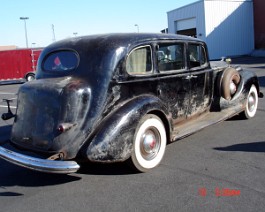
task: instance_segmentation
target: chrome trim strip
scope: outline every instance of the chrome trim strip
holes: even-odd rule
[[[57,161],[37,158],[21,154],[2,147],[0,147],[0,158],[12,163],[32,170],[49,173],[57,173],[64,174],[73,173],[77,171],[80,167],[75,161]]]

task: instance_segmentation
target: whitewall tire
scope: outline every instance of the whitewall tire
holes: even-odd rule
[[[145,172],[158,166],[162,160],[165,152],[167,140],[166,131],[163,123],[160,118],[152,114],[148,114],[142,118],[136,130],[134,137],[133,145],[133,149],[131,157],[131,161],[136,169],[141,172]]]
[[[245,118],[249,119],[254,117],[257,111],[258,103],[258,95],[257,90],[255,86],[256,85],[252,85],[248,94],[246,102],[245,109],[243,114]]]

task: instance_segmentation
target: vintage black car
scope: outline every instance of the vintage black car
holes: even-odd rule
[[[39,171],[53,173],[67,173],[76,172],[79,168],[78,161],[83,160],[103,163],[128,161],[139,171],[144,172],[158,166],[164,155],[167,143],[174,141],[202,129],[207,126],[229,118],[237,114],[241,114],[247,118],[253,118],[257,110],[258,98],[263,96],[259,89],[259,83],[257,77],[254,73],[221,62],[211,67],[208,57],[206,44],[200,40],[184,36],[165,34],[150,34],[132,33],[130,34],[114,34],[96,35],[73,38],[54,43],[44,49],[39,59],[36,76],[37,80],[23,84],[19,89],[17,109],[15,115],[10,111],[2,115],[3,119],[14,118],[10,142],[0,149],[0,157],[15,164]]]

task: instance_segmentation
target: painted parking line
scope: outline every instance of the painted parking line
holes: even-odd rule
[[[12,93],[4,92],[0,92],[0,95],[18,95],[16,93]]]
[[[11,101],[18,99],[15,97],[16,98],[3,98],[2,101],[5,102],[6,102],[6,99],[10,100]]]
[[[0,105],[0,108],[8,108],[8,106],[2,105]],[[11,109],[16,109],[16,106],[10,106]]]
[[[6,99],[7,100],[9,100],[10,108],[12,109],[16,109],[16,106],[12,106],[13,103],[13,105],[16,104],[17,100],[17,97],[10,98],[7,96],[2,96],[4,97],[0,97],[0,108],[8,108],[7,103]],[[0,92],[0,96],[1,94],[6,95],[12,95],[10,94],[14,95],[14,93],[6,93]]]

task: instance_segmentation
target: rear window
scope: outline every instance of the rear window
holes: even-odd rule
[[[51,53],[46,57],[43,63],[43,68],[45,71],[62,72],[74,70],[78,66],[79,60],[77,53],[73,51],[67,50],[63,50],[65,51],[59,51]]]

